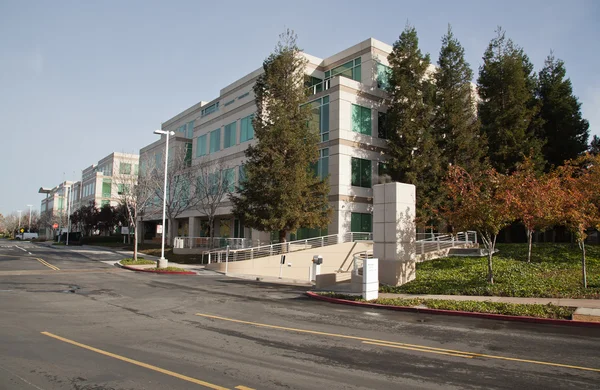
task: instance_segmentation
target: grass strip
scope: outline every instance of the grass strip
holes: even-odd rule
[[[551,304],[544,305],[540,304],[521,304],[498,302],[476,301],[466,301],[412,298],[380,298],[376,300],[366,301],[359,296],[355,296],[333,293],[318,293],[321,295],[334,298],[361,302],[365,302],[391,306],[416,307],[423,307],[433,309],[460,311],[493,314],[498,314],[516,316],[523,316],[539,318],[560,319],[571,319],[572,315],[576,308],[559,306]]]

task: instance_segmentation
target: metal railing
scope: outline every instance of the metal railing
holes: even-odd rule
[[[358,276],[362,276],[362,272],[364,265],[364,260],[369,258],[373,258],[373,251],[369,250],[368,251],[364,251],[356,253],[353,256],[352,266],[353,268],[353,273]]]
[[[251,260],[258,258],[289,253],[292,252],[350,242],[368,240],[372,240],[372,233],[352,232],[348,232],[344,235],[336,234],[313,238],[273,244],[263,245],[247,248],[234,248],[230,246],[228,254],[223,248],[212,250],[205,252],[208,256],[208,263],[215,262]]]
[[[240,249],[252,247],[254,243],[251,239],[243,238],[213,237],[212,239],[209,237],[176,237],[174,240],[174,247],[177,248],[191,248],[189,249],[198,248],[208,250],[230,247],[230,249]]]
[[[421,254],[454,247],[458,245],[477,243],[477,233],[474,231],[468,231],[466,232],[460,232],[455,235],[444,233],[417,233],[416,250],[416,254]]]
[[[320,92],[330,89],[330,87],[331,79],[328,79],[321,82],[311,86],[307,88],[308,93],[309,97]]]

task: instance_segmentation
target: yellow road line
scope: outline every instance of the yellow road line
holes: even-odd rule
[[[386,346],[397,346],[417,348],[422,350],[448,352],[460,355],[469,355],[473,357],[477,357],[518,362],[573,369],[596,372],[600,372],[600,368],[594,368],[548,362],[501,356],[475,353],[470,352],[447,349],[431,347],[420,345],[401,343],[389,341],[340,334],[323,332],[304,329],[292,328],[272,325],[253,322],[234,319],[206,314],[196,313],[196,316],[255,326],[273,329],[275,329],[325,336],[356,340],[366,342],[382,344]]]
[[[107,356],[145,368],[180,379],[206,387],[217,390],[228,390],[227,388],[194,378],[187,376],[168,370],[132,359],[109,352],[67,339],[45,331],[40,333],[42,334],[67,343]]]
[[[34,258],[42,264],[56,271],[60,270],[61,269],[51,264],[40,258]]]
[[[255,390],[255,389],[241,385],[237,386],[236,385],[235,389],[242,390]]]
[[[446,352],[432,350],[428,349],[409,347],[404,346],[385,343],[380,343],[365,341],[361,343],[367,344],[387,347],[417,351],[421,352],[425,352],[437,354],[447,355],[456,357],[469,358],[473,358],[472,355],[461,354]]]
[[[36,260],[42,264],[56,271],[61,269],[51,264],[40,258],[33,257],[29,256],[24,256],[6,255],[0,254],[0,256],[5,257],[25,258],[30,259],[34,259]]]

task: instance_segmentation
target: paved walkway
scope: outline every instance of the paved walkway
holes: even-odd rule
[[[449,300],[472,301],[482,301],[499,302],[523,304],[546,304],[550,303],[557,306],[580,307],[600,309],[600,299],[580,299],[558,298],[526,298],[510,297],[488,296],[475,296],[453,295],[438,295],[416,294],[404,294],[380,293],[379,298],[415,298],[432,299]]]

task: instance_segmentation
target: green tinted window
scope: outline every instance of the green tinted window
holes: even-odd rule
[[[220,140],[221,130],[220,128],[215,130],[210,133],[210,153],[218,152],[220,149]]]
[[[371,109],[369,108],[353,104],[351,113],[352,117],[351,119],[352,125],[352,131],[358,133],[367,135],[371,135]]]
[[[351,213],[351,232],[372,232],[372,215],[367,213]]]
[[[240,142],[244,142],[250,140],[254,138],[254,131],[252,123],[253,117],[253,115],[251,115],[241,119]]]
[[[228,148],[232,146],[236,145],[237,139],[237,122],[233,122],[225,126],[224,131],[224,148]]]
[[[197,138],[196,147],[196,157],[200,157],[206,155],[207,153],[207,134],[205,134]]]
[[[371,187],[371,162],[372,161],[353,157],[351,160],[351,185],[360,187],[369,188]]]

